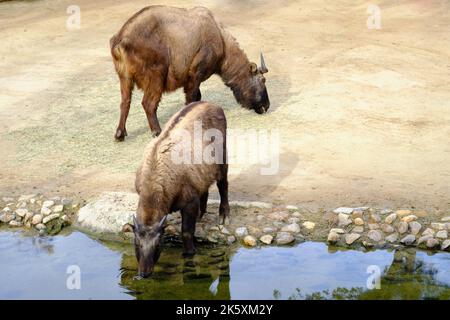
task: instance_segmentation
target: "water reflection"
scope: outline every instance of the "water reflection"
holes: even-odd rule
[[[180,247],[166,247],[151,278],[137,281],[133,279],[137,271],[137,265],[132,246],[95,240],[79,232],[71,232],[53,237],[39,237],[19,232],[0,230],[0,263],[2,270],[0,274],[0,299],[240,299],[450,299],[450,254],[441,252],[436,254],[413,250],[378,250],[366,252],[329,247],[322,243],[307,242],[293,247],[267,247],[256,249],[237,248],[233,249],[199,246],[199,253],[194,258],[182,259]],[[68,265],[78,265],[81,270],[82,290],[68,290],[66,286]],[[381,273],[381,289],[367,290],[368,266],[379,266]]]

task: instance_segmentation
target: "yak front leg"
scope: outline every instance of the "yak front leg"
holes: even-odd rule
[[[200,200],[200,213],[198,219],[199,220],[201,220],[203,216],[207,211],[207,204],[208,196],[209,194],[207,190],[205,193],[201,195]]]
[[[186,84],[184,88],[186,105],[193,102],[202,100],[201,99],[200,82],[191,80]]]
[[[221,179],[217,181],[217,185],[219,190],[220,197],[219,218],[219,224],[229,224],[229,213],[230,211],[228,197],[228,182],[227,177],[228,165],[226,164],[222,164],[221,167],[222,175]]]
[[[120,110],[120,117],[118,126],[116,131],[115,138],[118,141],[123,141],[127,135],[126,126],[126,122],[128,115],[130,107],[131,100],[132,94],[133,84],[131,80],[120,76],[121,99]]]
[[[157,110],[159,102],[161,98],[161,95],[153,96],[153,97],[146,93],[144,93],[144,96],[142,101],[142,105],[146,114],[149,126],[154,136],[158,136],[161,132],[161,128],[159,122],[157,118]]]
[[[197,218],[199,214],[199,199],[197,198],[192,201],[181,210],[182,220],[182,237],[184,250],[182,255],[185,257],[193,256],[196,252],[194,244],[194,239],[195,229]]]

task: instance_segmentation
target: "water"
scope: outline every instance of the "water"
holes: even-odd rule
[[[54,237],[39,237],[19,231],[1,230],[0,235],[0,299],[298,299],[450,299],[450,253],[431,254],[417,250],[399,251],[379,250],[368,252],[330,248],[323,243],[307,242],[290,248],[268,247],[257,249],[236,248],[232,249],[199,247],[199,253],[192,259],[183,259],[179,247],[168,247],[164,250],[159,263],[152,278],[138,281],[132,279],[137,270],[132,246],[100,242],[76,231],[69,231]],[[67,289],[67,283],[74,279],[67,271],[69,266],[77,266],[81,272],[81,289]],[[367,280],[374,271],[381,271],[380,289],[367,289]]]

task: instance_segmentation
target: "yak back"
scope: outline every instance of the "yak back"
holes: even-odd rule
[[[183,188],[193,188],[200,195],[208,190],[213,183],[221,178],[220,164],[208,164],[203,162],[199,164],[192,163],[184,163],[178,164],[173,162],[172,152],[179,142],[182,137],[186,138],[186,132],[190,132],[191,142],[191,159],[194,160],[194,123],[201,120],[202,128],[202,133],[209,129],[215,129],[221,132],[223,139],[224,148],[223,153],[225,162],[226,158],[226,119],[223,111],[221,108],[205,102],[194,102],[185,107],[177,113],[168,121],[160,135],[149,143],[144,154],[144,158],[136,176],[136,189],[139,194],[144,190],[146,194],[157,195],[152,197],[159,199],[162,205],[169,208],[171,204],[179,195],[183,193]],[[203,148],[211,143],[202,140]]]

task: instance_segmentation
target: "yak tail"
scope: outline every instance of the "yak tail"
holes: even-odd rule
[[[111,54],[113,58],[116,69],[119,74],[120,75],[125,76],[127,75],[126,58],[126,50],[124,50],[125,43],[126,41],[125,39],[121,39],[116,35],[114,35],[110,40]]]

